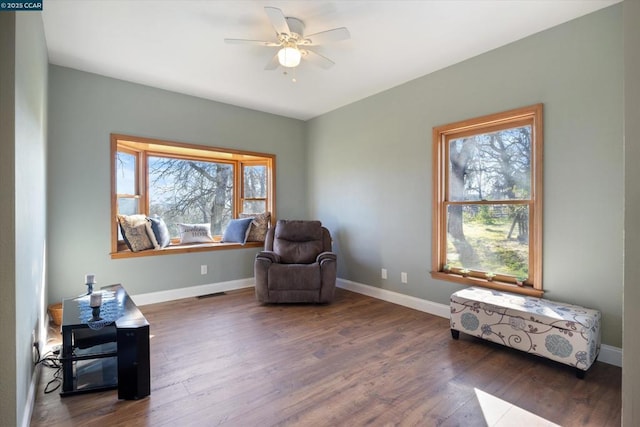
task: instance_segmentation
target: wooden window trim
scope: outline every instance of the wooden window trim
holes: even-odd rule
[[[159,156],[171,158],[190,159],[221,162],[235,165],[234,176],[233,216],[237,218],[242,210],[242,183],[243,178],[241,173],[243,164],[260,163],[267,167],[267,183],[268,189],[266,203],[267,210],[271,213],[271,223],[275,223],[275,193],[276,155],[254,152],[161,140],[120,134],[111,134],[111,238],[111,258],[116,259],[221,250],[262,247],[263,242],[248,242],[244,244],[234,243],[223,243],[219,241],[220,236],[215,236],[213,243],[189,244],[180,245],[178,240],[173,238],[170,246],[160,249],[152,249],[136,252],[131,252],[122,241],[118,241],[117,206],[117,180],[115,172],[117,152],[121,151],[136,155],[138,164],[137,191],[142,214],[149,215],[147,156]]]
[[[243,180],[244,180],[244,173],[245,167],[258,166],[266,166],[269,170],[269,165],[264,161],[259,160],[257,161],[245,161],[241,162],[240,166],[241,166],[240,172],[238,175],[238,187],[240,191],[239,204],[238,211],[242,210],[242,205],[243,207],[245,201],[264,201],[265,206],[269,206],[269,193],[268,191],[266,197],[262,198],[251,198],[245,197],[245,188]],[[272,188],[270,187],[271,179],[271,174],[267,174],[267,188]]]
[[[472,286],[481,286],[494,289],[539,297],[543,295],[542,272],[543,174],[543,104],[534,105],[449,124],[433,128],[432,166],[433,171],[432,218],[432,278]],[[461,137],[519,126],[525,124],[530,124],[532,128],[532,166],[531,197],[524,201],[510,200],[500,201],[500,204],[529,204],[529,216],[530,243],[529,250],[529,277],[522,285],[518,285],[512,276],[496,276],[493,281],[489,281],[480,274],[471,272],[469,276],[464,277],[458,272],[443,271],[446,261],[446,205],[456,203],[446,201],[448,183],[446,174],[448,157],[448,139]],[[474,203],[483,204],[482,200]]]

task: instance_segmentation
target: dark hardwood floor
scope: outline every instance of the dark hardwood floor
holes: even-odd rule
[[[210,298],[194,298],[140,307],[151,325],[151,396],[138,401],[118,401],[116,390],[61,398],[57,392],[44,394],[43,390],[54,371],[43,366],[31,426],[271,426],[275,425],[316,426],[439,426],[530,425],[522,418],[513,424],[504,418],[497,424],[495,413],[506,405],[516,408],[510,414],[520,414],[520,408],[561,426],[619,426],[621,418],[621,369],[598,361],[583,380],[576,379],[572,368],[461,334],[460,341],[451,339],[448,320],[340,289],[332,305],[258,305],[250,288]],[[487,405],[487,397],[497,405],[493,409]]]

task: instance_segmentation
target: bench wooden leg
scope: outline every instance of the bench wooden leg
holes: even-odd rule
[[[451,332],[452,338],[457,340],[459,337],[460,332],[458,330],[452,329],[451,328]]]

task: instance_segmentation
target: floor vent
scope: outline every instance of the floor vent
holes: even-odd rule
[[[224,292],[217,292],[215,293],[208,294],[204,295],[201,295],[196,297],[197,299],[201,299],[215,297],[226,295],[226,293]]]

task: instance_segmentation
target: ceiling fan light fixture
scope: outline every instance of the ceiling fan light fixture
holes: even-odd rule
[[[296,47],[292,47],[288,46],[289,47],[284,47],[278,51],[278,60],[280,64],[284,67],[291,68],[296,67],[300,64],[301,58],[301,53]]]
[[[302,20],[292,17],[286,17],[280,9],[273,7],[265,6],[264,9],[275,32],[277,41],[269,41],[242,39],[225,39],[225,43],[254,45],[272,48],[278,48],[277,53],[270,58],[264,69],[269,70],[274,70],[284,66],[285,75],[291,69],[299,66],[303,57],[311,63],[325,69],[330,68],[336,63],[309,48],[326,43],[335,42],[350,39],[350,34],[346,27],[336,28],[315,33],[305,36],[304,31],[305,26]]]

